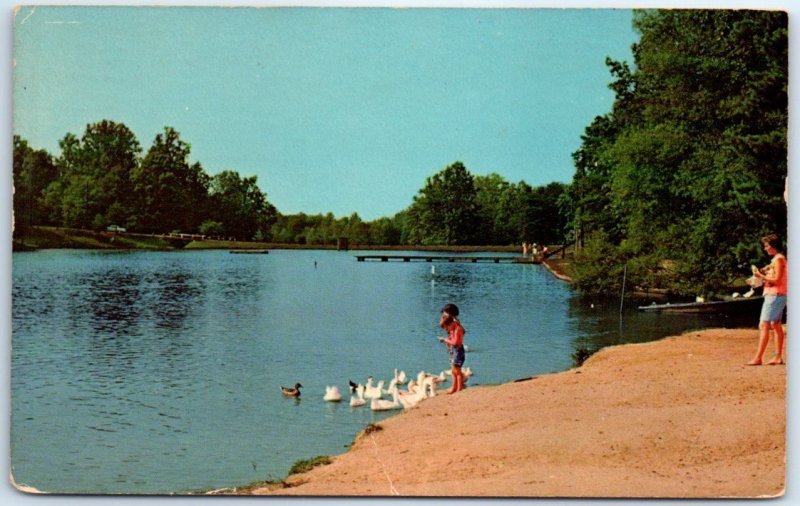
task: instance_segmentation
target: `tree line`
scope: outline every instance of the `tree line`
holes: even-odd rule
[[[495,245],[517,244],[523,241],[547,243],[560,242],[567,219],[560,203],[568,186],[558,183],[534,188],[524,182],[510,183],[497,173],[474,177],[462,163],[456,162],[430,177],[408,208],[390,217],[365,222],[355,213],[347,217],[336,218],[331,214],[281,214],[258,186],[256,176],[245,177],[230,169],[210,177],[199,162],[190,162],[191,149],[175,129],[166,126],[145,154],[133,132],[122,123],[103,120],[87,126],[81,138],[69,132],[59,143],[61,153],[57,156],[29,146],[26,140],[15,135],[13,160],[15,235],[22,235],[32,225],[47,225],[98,230],[114,225],[133,232],[154,233],[184,232],[217,237],[313,245],[334,245],[339,238],[347,238],[352,244],[393,245]]]
[[[773,232],[786,237],[787,211],[783,197],[787,166],[788,17],[785,12],[734,10],[646,10],[634,12],[634,26],[642,37],[633,47],[633,66],[607,58],[615,99],[611,112],[595,119],[585,130],[580,148],[573,156],[576,171],[569,192],[572,220],[570,227],[577,244],[584,246],[574,264],[574,278],[585,292],[618,292],[626,265],[628,280],[643,287],[661,287],[688,294],[713,291],[747,275],[748,264],[765,261],[758,238]]]
[[[156,136],[151,148],[141,157],[142,149],[134,134],[124,124],[104,120],[87,126],[82,138],[69,133],[59,142],[61,152],[58,157],[31,147],[19,136],[14,137],[13,155],[15,234],[24,234],[27,227],[35,225],[51,225],[84,229],[103,230],[111,224],[142,233],[194,232],[243,239],[266,238],[278,213],[257,185],[256,177],[243,177],[235,171],[227,170],[210,177],[198,162],[189,163],[190,147],[173,128],[168,127]]]
[[[499,174],[474,175],[460,162],[455,162],[427,179],[409,207],[393,216],[365,222],[355,213],[350,216],[337,219],[330,213],[323,215],[279,215],[272,229],[273,241],[306,244],[334,244],[339,237],[345,237],[355,244],[383,245],[509,245],[536,241],[543,244],[561,243],[569,218],[565,213],[561,202],[569,185],[553,183],[540,187],[532,187],[524,182],[510,183]]]
[[[573,156],[575,172],[571,184],[554,183],[538,187],[506,181],[500,174],[474,175],[459,161],[428,177],[408,207],[393,216],[365,222],[356,214],[338,219],[332,215],[280,214],[258,187],[255,177],[243,177],[231,170],[209,177],[198,163],[189,163],[190,148],[171,127],[163,129],[145,155],[132,133],[124,125],[105,120],[88,126],[80,139],[69,133],[60,142],[61,154],[56,157],[14,138],[14,170],[16,231],[34,223],[98,229],[114,223],[136,231],[162,232],[175,230],[305,244],[333,244],[340,236],[359,244],[438,245],[548,243],[574,242],[578,248],[570,269],[578,288],[587,293],[618,293],[624,269],[631,285],[666,288],[678,293],[695,294],[727,286],[747,273],[747,265],[765,261],[757,239],[768,233],[786,234],[787,214],[782,197],[787,170],[788,80],[788,17],[785,12],[744,10],[635,10],[633,23],[641,38],[632,46],[633,64],[606,58],[615,99],[610,111],[589,123]]]

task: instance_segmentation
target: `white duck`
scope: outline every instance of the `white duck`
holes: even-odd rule
[[[462,374],[464,378],[464,383],[466,383],[470,377],[474,374],[471,369],[470,367],[464,367],[462,370]],[[450,371],[445,371],[445,375],[452,376],[452,372]]]
[[[474,374],[470,367],[465,367],[462,371],[462,372],[464,379],[464,383],[466,383],[473,374]]]
[[[323,400],[330,402],[337,402],[341,401],[341,395],[337,386],[333,385],[334,386],[326,386],[326,393]]]
[[[403,385],[407,383],[408,379],[406,375],[405,371],[399,371],[399,373],[398,374],[398,369],[395,369],[394,372],[395,373],[394,377],[397,385]]]
[[[407,409],[415,406],[420,402],[427,397],[427,391],[429,387],[433,389],[433,382],[431,378],[426,378],[421,388],[418,388],[416,392],[412,393],[406,393],[398,392],[397,398],[403,407]]]
[[[397,386],[397,379],[395,378],[390,381],[388,389],[384,389],[383,388],[382,393],[387,395],[391,395],[393,388],[394,390]]]
[[[400,403],[398,397],[398,392],[395,386],[392,391],[392,396],[393,400],[391,401],[386,400],[378,398],[372,398],[370,405],[371,410],[376,411],[382,411],[400,409],[403,407]]]
[[[373,378],[369,376],[367,383],[365,387],[364,396],[365,399],[377,399],[381,398],[384,381],[380,380],[376,386],[372,385]]]
[[[351,395],[350,402],[350,407],[357,407],[362,406],[366,404],[366,400],[364,398],[364,389],[365,389],[364,385],[358,385],[356,388],[355,394]]]

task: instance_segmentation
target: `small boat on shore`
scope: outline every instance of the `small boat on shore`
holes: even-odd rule
[[[717,313],[740,314],[760,310],[763,300],[763,296],[756,296],[749,298],[739,298],[727,300],[698,302],[654,304],[642,306],[638,306],[638,311],[651,312],[678,313]]]
[[[262,249],[243,249],[241,250],[229,250],[229,253],[234,254],[268,254],[270,250]]]

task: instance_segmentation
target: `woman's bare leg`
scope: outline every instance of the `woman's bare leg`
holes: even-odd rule
[[[758,348],[757,352],[755,356],[747,365],[761,365],[766,348],[769,341],[770,322],[761,321],[759,324],[759,339]]]
[[[776,355],[768,364],[770,365],[783,364],[784,362],[785,333],[781,322],[779,321],[777,322],[772,322],[771,326],[774,331],[775,335],[776,347]]]

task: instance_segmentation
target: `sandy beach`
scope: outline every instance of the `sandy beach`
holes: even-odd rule
[[[254,494],[325,496],[454,496],[744,498],[781,496],[784,492],[786,475],[786,366],[744,367],[753,354],[757,339],[757,329],[717,329],[690,333],[650,343],[622,345],[603,349],[576,369],[497,386],[474,386],[454,396],[440,395],[378,424],[382,429],[359,434],[349,452],[332,458],[333,463],[287,478],[288,488],[256,488]]]

